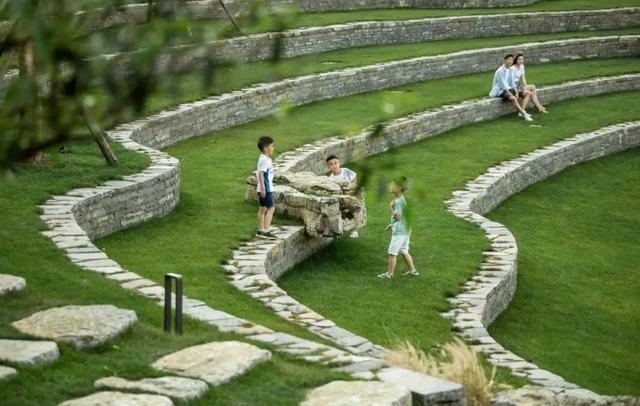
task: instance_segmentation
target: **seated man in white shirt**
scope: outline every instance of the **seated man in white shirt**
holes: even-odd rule
[[[329,155],[326,160],[326,163],[330,171],[329,178],[336,181],[346,181],[354,183],[356,181],[357,173],[347,168],[342,168],[338,157],[334,155]],[[359,238],[358,230],[354,230],[349,237],[354,238]]]

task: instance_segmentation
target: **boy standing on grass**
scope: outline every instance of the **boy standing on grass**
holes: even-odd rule
[[[406,220],[406,209],[407,203],[404,194],[406,187],[406,178],[401,178],[400,181],[391,183],[391,191],[395,196],[394,200],[390,203],[391,215],[391,223],[385,227],[385,231],[392,228],[392,236],[388,251],[388,271],[377,276],[381,279],[391,279],[394,274],[396,266],[398,253],[400,253],[409,269],[403,275],[419,276],[419,274],[415,267],[411,256],[409,253],[409,244],[411,231]]]
[[[259,208],[257,220],[257,235],[268,238],[278,238],[269,231],[273,215],[275,211],[275,205],[273,197],[273,163],[270,157],[273,153],[273,138],[266,136],[262,136],[258,142],[258,148],[261,152],[258,161],[256,175],[257,173],[257,191],[259,199]]]

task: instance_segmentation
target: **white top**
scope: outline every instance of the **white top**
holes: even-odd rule
[[[521,86],[520,79],[523,75],[524,77],[525,72],[525,68],[524,64],[523,64],[518,67],[517,65],[513,65],[511,69],[513,69],[516,83]]]
[[[330,179],[337,181],[341,180],[345,180],[351,182],[355,180],[357,175],[356,172],[346,168],[341,168],[341,172],[337,175],[335,175],[332,173],[329,174]]]
[[[264,176],[265,192],[273,192],[273,164],[271,158],[261,153],[258,162],[257,167],[256,176],[258,176],[258,172],[263,172]],[[262,192],[260,182],[258,177],[257,190],[258,193]]]

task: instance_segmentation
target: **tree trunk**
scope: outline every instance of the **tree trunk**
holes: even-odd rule
[[[243,33],[232,14],[230,12],[226,6],[223,0],[218,0],[220,4],[228,18],[239,33]]]
[[[102,131],[96,122],[92,118],[88,109],[84,104],[80,103],[78,107],[82,118],[91,134],[94,140],[98,145],[108,165],[113,166],[117,164],[117,158],[110,146],[104,131]]]

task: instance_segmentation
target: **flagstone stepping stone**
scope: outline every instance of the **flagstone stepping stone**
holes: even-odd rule
[[[0,365],[0,382],[8,380],[13,378],[18,375],[17,374],[17,370],[13,368],[5,366]]]
[[[0,274],[0,296],[6,295],[11,292],[18,292],[22,290],[26,287],[26,282],[24,278],[11,275],[7,274]]]
[[[271,358],[270,352],[249,344],[235,341],[226,341],[222,342],[215,342],[189,347],[161,358],[152,364],[154,368],[167,372],[171,372],[180,375],[202,379],[212,385],[217,386],[227,382],[237,376],[241,375],[258,364]]]
[[[411,392],[403,386],[393,383],[358,381],[334,381],[312,390],[307,395],[306,399],[301,404],[301,406],[323,406],[327,405],[338,406],[363,406],[367,405],[386,406],[410,406],[412,401]]]
[[[464,389],[460,384],[444,380],[403,368],[393,367],[381,369],[377,374],[378,379],[383,382],[395,383],[407,388],[412,392],[414,401],[419,404],[455,404],[464,400]]]
[[[157,378],[147,378],[135,381],[132,381],[117,377],[107,377],[99,379],[95,383],[95,387],[100,389],[129,390],[157,394],[167,396],[179,401],[186,402],[193,400],[201,396],[208,391],[209,388],[206,382],[194,379],[179,377],[172,377],[168,376]]]
[[[99,305],[79,306],[74,305],[50,309],[36,313],[26,318],[13,323],[14,327],[23,333],[38,337],[68,342],[78,349],[94,347],[101,345],[117,337],[137,321],[136,313],[131,310],[120,309],[111,305]]]
[[[172,406],[173,402],[167,397],[159,395],[141,394],[131,394],[114,391],[104,391],[95,393],[84,397],[66,401],[60,404],[60,406]]]
[[[38,341],[22,340],[0,339],[0,361],[8,362],[17,364],[28,365],[39,365],[55,361],[59,358],[60,353],[57,344],[51,341]]]

